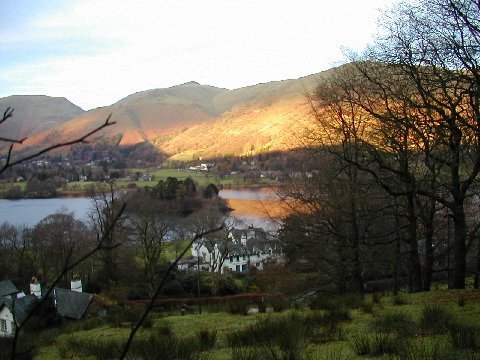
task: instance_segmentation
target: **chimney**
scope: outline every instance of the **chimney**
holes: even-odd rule
[[[41,286],[36,277],[33,277],[30,284],[30,291],[32,295],[33,293],[36,297],[41,298]]]
[[[71,283],[71,289],[72,291],[81,292],[83,291],[82,286],[82,281],[80,280],[72,280]]]

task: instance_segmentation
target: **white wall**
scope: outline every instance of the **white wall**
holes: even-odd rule
[[[0,312],[0,320],[5,320],[6,322],[7,327],[6,332],[1,330],[0,331],[0,336],[3,337],[8,336],[12,336],[13,334],[14,329],[13,322],[13,316],[8,307],[4,306]]]

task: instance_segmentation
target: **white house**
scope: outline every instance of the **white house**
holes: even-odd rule
[[[210,271],[223,273],[226,269],[237,272],[247,272],[249,267],[255,267],[259,269],[263,269],[264,265],[269,262],[283,262],[282,248],[281,243],[277,240],[271,239],[263,229],[259,228],[249,228],[247,229],[233,229],[228,235],[228,240],[216,238],[208,239],[200,239],[192,245],[192,256],[195,258],[200,257],[202,263],[206,265]]]
[[[17,292],[0,298],[0,337],[13,336],[15,332],[16,327],[24,321],[35,303],[38,299],[45,295],[46,292],[42,292],[40,284],[34,280],[30,285],[31,294],[27,295]],[[57,315],[66,318],[79,320],[83,317],[87,309],[93,298],[93,294],[82,292],[82,285],[80,280],[71,281],[71,289],[54,288],[50,293],[49,298],[53,303],[55,307]],[[12,286],[16,289],[11,281],[2,281],[0,284],[0,289],[12,291]]]
[[[35,295],[31,294],[18,298],[9,298],[5,297],[0,300],[0,337],[4,337],[13,336],[15,332],[16,326],[21,324],[25,319],[28,313],[33,305],[37,299]]]

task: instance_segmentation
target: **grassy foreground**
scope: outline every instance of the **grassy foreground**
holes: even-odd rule
[[[428,293],[404,294],[397,296],[368,295],[364,298],[353,296],[338,297],[320,296],[314,299],[308,308],[297,306],[287,309],[284,305],[268,304],[266,313],[250,313],[245,315],[243,304],[226,306],[223,312],[184,315],[152,313],[145,326],[138,334],[130,354],[131,359],[317,359],[447,359],[480,359],[480,291],[470,290],[439,290]],[[101,359],[118,358],[118,351],[128,335],[134,317],[123,315],[112,316],[103,319],[91,318],[40,333],[35,341],[39,346],[34,359]],[[265,304],[258,304],[258,309],[263,312]]]

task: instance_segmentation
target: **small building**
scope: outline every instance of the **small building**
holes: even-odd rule
[[[19,292],[19,291],[13,283],[12,281],[8,280],[2,280],[4,281],[0,281],[0,298],[4,298],[5,297],[10,298],[14,298]]]
[[[254,267],[262,270],[266,263],[283,263],[283,247],[280,241],[276,239],[271,239],[264,229],[251,227],[246,229],[232,229],[228,235],[228,239],[215,238],[207,239],[200,239],[192,244],[192,256],[200,258],[210,271],[224,273],[225,270],[236,272],[247,272],[250,267]]]
[[[13,299],[5,297],[0,300],[0,337],[9,337],[14,335],[17,326],[23,323],[32,307],[37,300],[36,296],[32,294],[17,298],[13,298]]]

